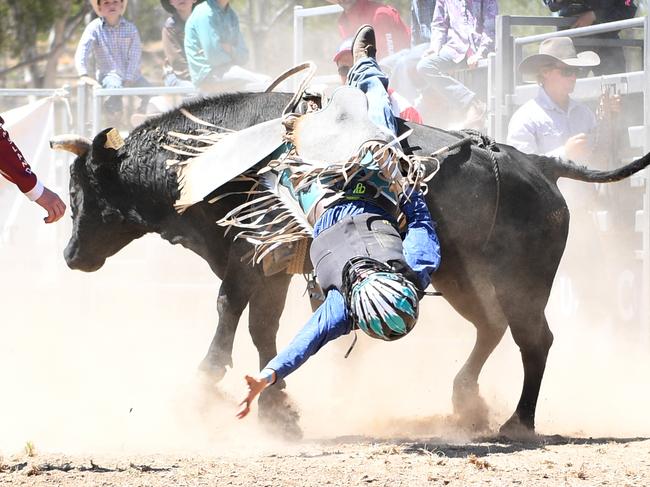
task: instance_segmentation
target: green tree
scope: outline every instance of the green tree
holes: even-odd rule
[[[90,11],[90,6],[86,0],[50,0],[46,2],[38,0],[0,0],[0,52],[8,54],[8,66],[0,71],[0,78],[5,86],[10,77],[15,76],[18,69],[25,68],[29,71],[31,80],[30,84],[34,87],[53,86],[59,57],[66,43],[76,36],[85,14]]]

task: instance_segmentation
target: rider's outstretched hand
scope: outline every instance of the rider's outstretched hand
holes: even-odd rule
[[[239,404],[240,408],[237,414],[237,418],[242,419],[249,414],[251,405],[254,400],[269,384],[269,383],[266,379],[254,377],[246,374],[245,381],[247,382],[248,392],[243,401]]]

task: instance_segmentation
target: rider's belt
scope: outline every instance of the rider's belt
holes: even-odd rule
[[[323,198],[317,202],[313,209],[309,212],[308,219],[313,226],[323,213],[327,209],[340,204],[351,201],[364,201],[380,208],[397,221],[401,212],[396,204],[387,197],[380,193],[375,196],[364,194],[354,194],[354,186],[351,190],[345,193]]]
[[[374,214],[365,213],[346,217],[320,233],[313,241],[310,250],[310,256],[318,282],[324,291],[335,287],[342,290],[342,272],[345,264],[353,257],[369,257],[382,262],[401,262],[405,267],[401,238],[393,223],[384,217]]]

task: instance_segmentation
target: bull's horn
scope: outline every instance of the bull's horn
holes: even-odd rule
[[[82,156],[87,153],[91,146],[91,140],[81,136],[72,134],[65,134],[53,137],[50,141],[50,148],[56,150],[68,151],[78,156]]]

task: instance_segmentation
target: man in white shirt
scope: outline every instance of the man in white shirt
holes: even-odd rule
[[[591,150],[589,136],[596,124],[595,116],[588,107],[570,98],[570,94],[574,91],[577,75],[580,69],[598,65],[600,61],[598,55],[591,51],[577,53],[570,37],[557,37],[543,41],[540,46],[539,53],[525,58],[518,68],[525,79],[532,77],[540,86],[537,96],[520,107],[511,118],[508,128],[507,143],[526,153],[546,154],[583,162],[589,157]]]
[[[507,143],[524,152],[559,157],[586,164],[592,157],[593,148],[591,141],[596,122],[595,116],[587,106],[572,99],[570,95],[574,90],[579,69],[599,65],[600,59],[596,53],[589,51],[577,53],[570,37],[557,37],[543,41],[539,48],[539,53],[525,58],[518,67],[524,79],[536,81],[540,86],[537,96],[521,106],[511,118],[508,128]],[[588,321],[601,322],[604,314],[601,308],[580,304],[588,301],[586,297],[606,293],[606,289],[594,290],[594,286],[609,283],[604,265],[592,266],[594,262],[607,263],[608,259],[598,236],[594,211],[599,208],[595,186],[574,181],[562,180],[558,184],[570,208],[572,220],[563,264],[559,273],[569,291],[568,296],[574,296],[571,302]],[[585,266],[589,266],[590,272],[584,273]]]

